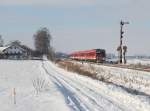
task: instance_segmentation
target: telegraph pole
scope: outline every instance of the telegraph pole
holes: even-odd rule
[[[122,56],[123,58],[122,54],[123,50],[123,45],[122,47],[123,43],[123,33],[124,35],[123,27],[125,24],[129,24],[129,22],[125,22],[121,20],[120,25],[120,58],[119,56],[120,60],[119,63],[122,64]]]

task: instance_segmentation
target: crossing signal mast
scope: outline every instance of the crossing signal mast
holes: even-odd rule
[[[125,24],[129,24],[129,22],[125,22],[121,20],[120,25],[120,44],[119,48],[120,52],[119,57],[120,55],[119,59],[120,57],[119,62],[121,65],[122,63],[123,54],[122,56],[123,49],[123,45],[122,47],[123,43],[122,40],[123,42],[123,33],[124,35],[123,27]]]

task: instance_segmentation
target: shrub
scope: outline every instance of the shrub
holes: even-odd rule
[[[38,94],[43,91],[47,89],[46,88],[48,85],[48,83],[46,83],[45,79],[41,77],[39,77],[34,79],[33,78],[32,82],[34,89],[35,87],[36,94]]]

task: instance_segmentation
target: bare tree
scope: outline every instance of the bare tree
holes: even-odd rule
[[[4,43],[4,41],[1,35],[0,36],[0,47],[3,47]]]
[[[47,56],[52,53],[51,50],[51,46],[50,41],[51,43],[52,38],[48,29],[44,27],[44,28],[39,29],[34,36],[35,48],[37,52],[41,55],[47,55]]]
[[[8,45],[21,45],[21,41],[17,40],[13,40],[15,41],[11,41]]]
[[[49,59],[53,61],[55,60],[55,51],[53,47],[50,47],[48,55],[48,59]]]
[[[120,62],[120,54],[121,46],[119,46],[117,47],[118,55],[118,59],[119,57],[118,62]]]

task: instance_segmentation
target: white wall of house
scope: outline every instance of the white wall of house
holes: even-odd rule
[[[27,58],[27,50],[24,49],[18,45],[13,45],[9,46],[3,49],[1,54],[3,54],[3,58],[8,59],[22,59]]]
[[[16,46],[12,46],[8,48],[3,52],[5,53],[12,54],[16,54],[20,53],[21,54],[26,53],[24,52],[26,51],[21,48]]]

